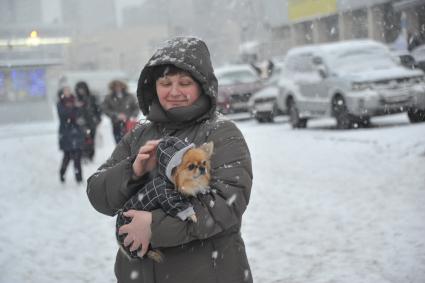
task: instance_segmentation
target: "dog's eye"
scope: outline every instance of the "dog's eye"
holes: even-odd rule
[[[208,162],[204,161],[201,163],[205,166],[207,163]]]
[[[195,165],[194,164],[190,164],[188,167],[189,170],[191,170],[195,169]]]

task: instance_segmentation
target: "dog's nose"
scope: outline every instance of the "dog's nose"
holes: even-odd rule
[[[200,174],[203,174],[201,175],[205,174],[205,170],[206,172],[205,167],[201,166],[199,168]]]

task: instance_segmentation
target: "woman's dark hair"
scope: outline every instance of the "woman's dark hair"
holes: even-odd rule
[[[75,88],[75,92],[77,95],[78,96],[80,95],[78,91],[78,89],[84,89],[84,90],[87,96],[88,94],[89,96],[90,92],[88,85],[85,81],[80,81],[76,83]]]
[[[168,75],[173,75],[181,73],[187,74],[190,75],[200,86],[200,84],[189,72],[175,66],[171,64],[164,64],[166,65],[161,65],[154,67],[152,71],[152,75],[151,79],[153,84],[160,78],[164,77]]]
[[[114,80],[110,82],[108,87],[111,92],[114,92],[114,90],[116,86],[120,86],[123,90],[123,92],[127,92],[127,84],[124,82],[120,80]]]

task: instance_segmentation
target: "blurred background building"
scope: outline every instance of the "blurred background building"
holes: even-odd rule
[[[390,44],[396,40],[403,31],[407,45],[412,35],[423,38],[425,34],[425,1],[421,0],[330,0],[271,0],[264,2],[267,25],[270,29],[269,39],[263,42],[260,57],[274,56],[284,53],[290,48],[297,45],[363,38],[369,38]],[[403,18],[406,20],[403,27]]]
[[[167,38],[178,35],[194,35],[202,38],[208,43],[215,67],[230,62],[252,62],[283,56],[289,48],[299,45],[359,38],[372,38],[392,45],[399,42],[399,46],[408,48],[414,39],[425,39],[425,0],[271,0],[265,1],[243,0],[49,0],[0,0],[0,109],[0,120],[10,115],[3,108],[11,109],[27,102],[46,106],[56,100],[55,95],[59,86],[67,81],[62,78],[71,72],[76,80],[79,73],[87,77],[89,73],[108,74],[105,79],[119,73],[133,85],[141,69],[158,45]],[[106,82],[104,87],[96,89],[101,95],[106,93]],[[49,111],[34,111],[42,116]],[[99,85],[105,83],[99,79]]]

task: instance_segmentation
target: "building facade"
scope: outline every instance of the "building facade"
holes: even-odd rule
[[[90,33],[111,29],[115,29],[117,26],[117,20],[114,0],[92,0],[88,1],[84,0],[62,0],[61,3],[62,20],[65,25],[69,27],[73,35],[92,34]]]
[[[284,54],[291,47],[300,45],[363,38],[369,38],[389,44],[395,41],[404,28],[406,44],[409,39],[409,35],[415,34],[419,37],[425,37],[425,1],[421,0],[359,0],[355,1],[347,0],[271,0],[264,2],[266,13],[270,16],[266,19],[270,28],[269,39],[265,41],[263,50],[267,50],[260,57],[271,57]],[[407,20],[403,27],[403,18]]]

